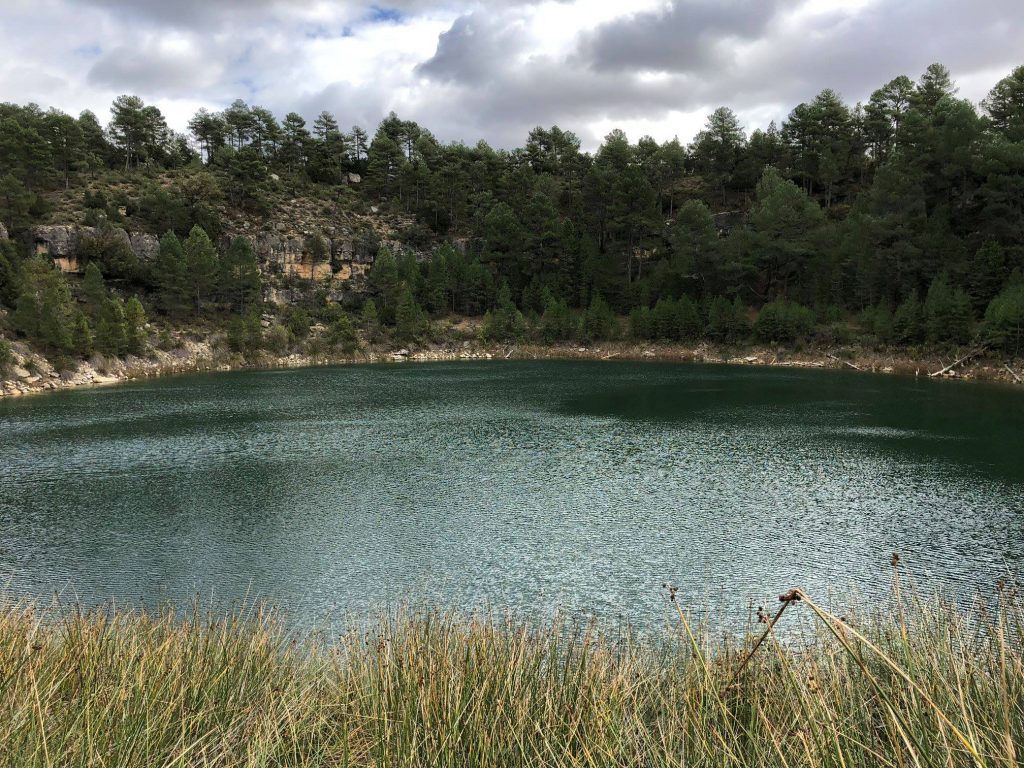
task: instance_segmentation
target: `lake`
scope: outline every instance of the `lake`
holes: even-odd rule
[[[298,626],[328,625],[396,606],[507,610],[532,619],[564,614],[649,627],[666,619],[663,582],[678,585],[680,601],[731,627],[751,606],[796,585],[824,598],[886,593],[893,550],[921,590],[968,598],[977,591],[990,595],[998,578],[1024,564],[1024,393],[994,386],[831,371],[646,363],[545,361],[374,365],[188,376],[0,402],[0,584],[11,595],[136,605],[189,601],[196,595],[222,606],[265,597]]]

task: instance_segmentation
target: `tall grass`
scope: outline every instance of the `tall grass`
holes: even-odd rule
[[[736,643],[722,644],[691,624],[678,606],[678,630],[657,639],[605,638],[592,626],[525,626],[505,620],[462,619],[449,615],[393,616],[328,642],[293,641],[271,614],[257,612],[213,619],[196,610],[187,615],[83,611],[7,603],[0,607],[0,764],[7,766],[603,766],[1017,766],[1024,754],[1024,615],[1017,593],[1005,587],[990,605],[962,606],[901,599],[901,608],[841,620],[798,591],[789,595],[778,625],[767,617]],[[780,638],[776,632],[799,611],[815,623],[811,632]]]

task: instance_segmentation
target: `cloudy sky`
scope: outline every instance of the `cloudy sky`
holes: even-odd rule
[[[999,78],[1024,61],[1024,0],[626,0],[512,0],[500,3],[453,0],[330,1],[320,0],[0,0],[0,101],[34,102],[76,113],[88,107],[105,121],[112,98],[131,92],[160,107],[172,126],[181,130],[198,107],[220,108],[240,97],[283,114],[292,109],[311,119],[323,108],[334,112],[343,126],[358,124],[372,129],[390,109],[421,123],[445,141],[485,139],[499,148],[521,145],[532,126],[556,124],[576,132],[591,150],[612,127],[623,127],[633,141],[644,134],[688,141],[716,105],[731,105],[749,130],[785,116],[793,106],[829,86],[853,103],[898,74],[919,75],[930,62],[941,61],[952,70],[963,96],[977,102]]]

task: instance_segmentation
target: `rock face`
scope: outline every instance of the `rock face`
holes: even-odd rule
[[[279,223],[268,232],[249,239],[265,272],[322,283],[329,289],[333,285],[345,283],[365,277],[375,259],[377,244],[373,242],[357,240],[346,231],[329,230],[334,238],[322,238],[323,254],[315,257],[311,250],[312,240],[308,236],[288,231],[287,224]],[[288,291],[276,291],[275,296],[287,295]]]
[[[156,236],[146,233],[134,233],[130,235],[130,247],[135,254],[140,260],[147,261],[155,259],[159,251],[159,240]]]
[[[29,235],[31,245],[37,254],[50,256],[61,271],[68,273],[76,273],[81,270],[78,260],[77,245],[81,239],[99,235],[102,231],[92,227],[72,225],[43,225],[32,228]],[[105,236],[120,240],[131,249],[140,260],[149,261],[158,254],[159,241],[155,236],[145,233],[130,234],[116,227],[103,232]]]

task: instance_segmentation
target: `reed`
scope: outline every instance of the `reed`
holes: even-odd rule
[[[540,628],[504,619],[474,619],[445,614],[393,615],[328,641],[294,641],[272,614],[258,609],[231,615],[90,611],[7,602],[0,606],[0,766],[495,766],[894,766],[1017,766],[1024,755],[1024,616],[1016,590],[1002,586],[995,601],[968,606],[901,596],[899,609],[880,607],[846,619],[835,616],[798,589],[787,595],[778,625],[766,616],[735,642],[716,642],[673,603],[678,630],[648,639],[603,636],[594,625],[551,624]],[[780,638],[781,624],[801,612],[814,628]]]

